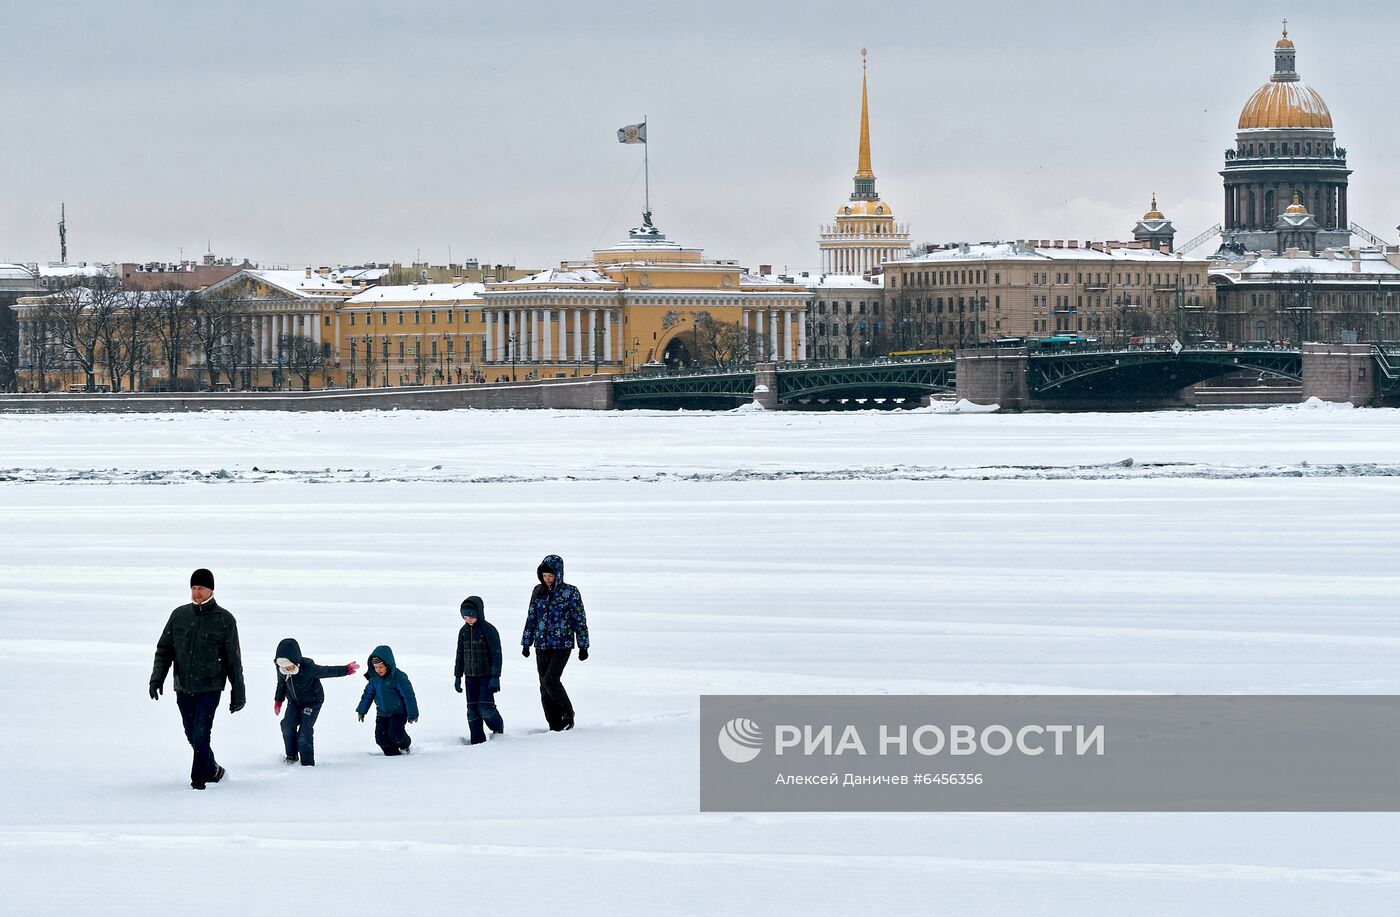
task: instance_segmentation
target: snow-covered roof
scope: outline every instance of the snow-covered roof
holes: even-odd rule
[[[116,264],[87,263],[71,264],[61,263],[37,264],[34,271],[39,277],[53,278],[98,277],[98,276],[113,277],[117,276],[117,268]]]
[[[1328,282],[1351,282],[1374,284],[1378,279],[1390,282],[1400,281],[1400,268],[1386,253],[1376,249],[1364,249],[1350,253],[1330,249],[1319,255],[1300,254],[1291,257],[1284,255],[1270,255],[1255,258],[1249,262],[1211,270],[1210,276],[1234,282],[1276,282],[1281,278],[1307,274]]]
[[[31,282],[36,279],[36,275],[23,265],[17,264],[0,264],[0,281],[24,281]]]
[[[240,272],[299,297],[305,298],[339,294],[354,294],[356,288],[334,281],[315,272],[311,272],[309,278],[306,271],[288,270],[248,270]],[[236,274],[228,280],[240,276]],[[223,281],[220,286],[229,281]]]
[[[330,272],[330,277],[334,280],[345,282],[379,281],[389,274],[390,268],[341,268]]]
[[[465,300],[481,300],[485,285],[481,283],[462,282],[462,283],[421,284],[395,286],[376,286],[357,294],[346,301],[346,306],[371,305],[386,303],[453,303]]]
[[[791,272],[780,274],[765,275],[770,281],[791,284],[799,284],[805,286],[810,290],[835,289],[866,291],[875,291],[883,288],[880,283],[867,280],[861,275],[843,274],[825,274],[818,272],[806,271],[808,272]]]
[[[1035,261],[1093,261],[1134,263],[1139,262],[1165,264],[1197,259],[1187,259],[1179,253],[1166,253],[1154,248],[1137,248],[1119,247],[1103,250],[1086,247],[1045,247],[1016,242],[998,242],[959,245],[899,260],[898,265],[953,262],[1018,260]]]
[[[514,286],[536,286],[542,284],[605,284],[619,286],[618,281],[595,269],[579,268],[550,268],[516,280],[496,284],[497,287]]]

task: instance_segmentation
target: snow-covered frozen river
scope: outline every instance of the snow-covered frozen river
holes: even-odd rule
[[[1287,408],[1248,411],[1059,415],[517,412],[0,416],[0,530],[6,533],[0,617],[8,753],[0,793],[6,914],[144,914],[193,899],[201,916],[384,909],[400,913],[758,914],[1393,915],[1400,897],[1400,816],[1380,814],[703,814],[698,811],[698,696],[703,693],[1400,693],[1400,411]],[[215,570],[218,600],[238,617],[250,698],[247,710],[217,716],[214,744],[229,780],[200,794],[187,788],[188,753],[170,691],[159,704],[145,697],[154,641],[198,565]],[[290,635],[321,663],[361,661],[377,643],[390,643],[421,699],[413,756],[385,760],[353,713],[361,680],[327,681],[315,770],[283,766],[273,704],[275,644]],[[558,552],[587,603],[593,655],[565,672],[580,724],[572,733],[544,733],[533,665],[515,650],[537,562]],[[451,683],[459,601],[479,593],[507,648],[500,700],[508,735],[483,747],[464,747],[465,713]]]

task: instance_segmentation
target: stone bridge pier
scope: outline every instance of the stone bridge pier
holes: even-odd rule
[[[754,402],[768,410],[779,410],[784,408],[779,399],[779,388],[777,368],[777,364],[772,362],[755,364]]]
[[[956,351],[956,397],[978,404],[999,404],[1003,411],[1019,411],[1030,407],[1029,374],[1029,350],[1023,346],[991,349],[965,349]]]
[[[1310,343],[1301,346],[1302,394],[1304,400],[1312,397],[1331,402],[1348,402],[1357,406],[1369,406],[1377,403],[1379,394],[1375,358],[1370,344],[1342,344]]]

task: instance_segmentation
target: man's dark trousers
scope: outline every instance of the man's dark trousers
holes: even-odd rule
[[[479,744],[486,741],[483,724],[495,734],[503,731],[503,720],[495,704],[494,693],[489,688],[491,679],[487,677],[467,677],[464,684],[471,744]]]
[[[411,740],[406,731],[407,713],[402,710],[388,716],[377,716],[375,722],[375,742],[387,756],[398,756],[411,746]]]
[[[222,691],[214,691],[191,694],[177,691],[176,698],[186,736],[193,749],[193,758],[191,772],[191,785],[202,787],[215,776],[218,768],[211,745],[213,720],[221,698]]]
[[[286,756],[290,758],[299,757],[302,766],[314,766],[314,725],[321,709],[321,704],[307,706],[289,705],[281,724]]]
[[[537,649],[535,653],[540,683],[541,702],[547,722],[552,730],[561,730],[567,721],[571,721],[574,715],[574,710],[568,695],[561,682],[562,673],[571,655],[572,649],[548,650]]]

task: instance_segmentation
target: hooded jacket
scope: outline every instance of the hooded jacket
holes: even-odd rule
[[[284,658],[300,666],[296,674],[290,675],[284,673],[278,668],[278,682],[275,694],[276,702],[290,700],[292,704],[300,706],[314,706],[324,703],[324,692],[320,682],[321,678],[342,677],[349,674],[346,666],[322,666],[315,663],[311,658],[302,656],[298,642],[292,638],[285,638],[278,645],[275,658]]]
[[[157,642],[150,684],[154,687],[162,686],[173,664],[175,691],[187,694],[222,691],[227,681],[232,687],[230,702],[240,707],[246,700],[239,641],[235,617],[211,598],[203,604],[188,603],[173,610]]]
[[[590,647],[584,606],[578,589],[563,580],[563,559],[557,555],[547,555],[536,570],[539,581],[532,594],[521,643],[525,647],[534,646],[538,649],[549,650],[573,649],[577,637],[577,645],[584,650]],[[543,575],[546,571],[555,574],[553,587],[544,585]]]
[[[357,708],[357,714],[367,714],[372,701],[377,707],[376,715],[384,718],[404,711],[410,719],[418,717],[418,709],[413,689],[407,674],[396,668],[391,648],[382,645],[376,647],[370,655],[365,676],[367,683]],[[377,657],[386,664],[386,674],[382,677],[375,672],[372,659]]]
[[[470,609],[477,620],[475,625],[463,623],[458,635],[454,676],[499,678],[502,670],[502,657],[499,634],[496,628],[485,619],[483,602],[478,596],[471,596],[462,603],[462,613]]]

